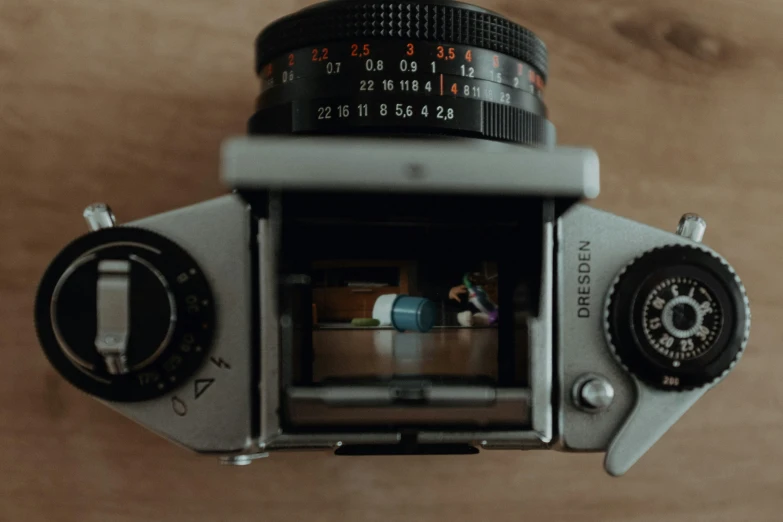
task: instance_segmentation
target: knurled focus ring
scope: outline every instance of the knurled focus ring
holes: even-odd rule
[[[366,2],[351,0],[346,0],[339,2],[327,2],[283,18],[269,25],[256,39],[256,72],[260,71],[265,64],[287,51],[309,45],[324,42],[365,38],[412,39],[474,46],[506,54],[525,62],[537,69],[543,78],[547,78],[547,53],[545,44],[531,31],[500,16],[491,13],[453,5],[435,5],[424,3],[402,2]]]

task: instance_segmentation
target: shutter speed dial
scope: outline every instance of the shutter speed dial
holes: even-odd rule
[[[697,279],[679,276],[666,278],[655,286],[646,297],[642,309],[642,329],[646,341],[661,355],[671,360],[673,367],[679,367],[678,361],[695,359],[707,353],[720,334],[723,324],[723,314],[717,298],[707,285]]]
[[[208,354],[214,329],[214,309],[213,298],[205,277],[193,259],[173,242],[151,231],[124,227],[100,229],[74,241],[57,256],[42,279],[36,302],[36,327],[46,355],[55,368],[77,388],[106,400],[127,402],[147,400],[163,395],[182,384],[198,369]]]
[[[719,379],[733,367],[744,349],[748,337],[750,313],[744,288],[731,267],[721,258],[701,247],[685,245],[670,245],[647,252],[628,265],[617,277],[608,295],[605,314],[608,345],[620,363],[636,377],[654,387],[667,390],[686,390],[709,384]]]

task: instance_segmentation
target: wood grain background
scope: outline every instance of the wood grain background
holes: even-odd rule
[[[344,521],[513,520],[648,521],[777,521],[783,519],[783,282],[781,278],[783,194],[783,4],[775,0],[647,0],[487,0],[480,2],[532,28],[549,44],[551,67],[547,101],[562,143],[594,146],[602,160],[603,192],[594,205],[669,230],[685,210],[701,213],[710,223],[705,242],[724,254],[744,278],[752,301],[754,321],[748,353],[730,378],[696,405],[623,479],[604,476],[601,455],[570,455],[551,452],[486,452],[476,457],[342,459],[320,454],[279,455],[244,469],[225,468],[173,446],[71,388],[48,367],[36,343],[32,322],[32,302],[37,281],[49,260],[71,238],[85,231],[80,214],[87,202],[108,201],[124,222],[223,194],[217,175],[218,146],[225,136],[242,133],[256,93],[251,41],[266,23],[308,2],[248,0],[0,0],[0,401],[0,520],[68,521],[325,520]]]

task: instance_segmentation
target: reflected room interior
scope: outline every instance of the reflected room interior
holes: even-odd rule
[[[481,262],[471,266],[456,260],[436,267],[414,260],[334,260],[314,262],[311,274],[313,302],[313,382],[320,382],[326,379],[373,376],[383,378],[427,375],[483,377],[494,380],[497,376],[497,263]],[[400,324],[392,315],[410,314],[409,324]],[[402,313],[398,309],[404,305],[408,307]],[[405,300],[402,296],[417,298]]]
[[[495,199],[484,202],[469,198],[406,197],[406,207],[399,207],[399,199],[378,194],[343,200],[340,195],[298,194],[283,203],[280,252],[281,378],[281,392],[288,398],[291,411],[301,414],[306,402],[345,415],[348,407],[410,408],[397,419],[410,420],[418,407],[417,425],[453,416],[461,406],[459,423],[467,425],[479,414],[467,407],[495,408],[498,388],[514,395],[501,421],[525,417],[529,371],[529,342],[528,319],[537,312],[541,269],[542,216],[540,204],[520,205],[518,201]],[[371,412],[363,410],[353,417],[366,422]],[[433,418],[424,419],[422,408],[433,407]],[[371,402],[368,393],[374,393],[378,403]],[[320,416],[309,409],[309,419]]]

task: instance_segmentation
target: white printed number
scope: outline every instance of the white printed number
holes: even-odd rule
[[[347,118],[350,116],[350,112],[349,107],[348,105],[341,105],[343,106],[338,106],[338,114],[340,118]]]
[[[294,80],[294,75],[293,71],[283,71],[282,80],[283,83],[287,83]]]
[[[452,120],[454,117],[454,109],[450,108],[446,109],[440,105],[437,109],[437,119],[446,120]]]
[[[405,118],[412,117],[414,113],[413,111],[413,107],[409,105],[407,107],[402,104],[396,104],[396,116]]]
[[[372,80],[361,80],[360,83],[360,90],[363,91],[374,91],[374,81]]]
[[[668,386],[679,386],[680,382],[680,378],[673,376],[664,376],[663,379],[663,385]]]
[[[472,96],[480,99],[481,93],[480,87],[476,86],[471,87],[467,85],[466,85],[463,90],[465,96]]]
[[[697,335],[702,341],[706,341],[708,337],[710,332],[708,328],[706,326],[702,325],[699,329]]]
[[[318,119],[320,120],[331,119],[331,111],[332,111],[331,107],[322,107],[318,108]]]
[[[511,94],[509,93],[501,93],[500,98],[500,103],[504,103],[509,104],[511,103]]]
[[[403,72],[416,72],[418,68],[418,64],[414,61],[402,60],[400,63],[400,71]]]
[[[403,91],[411,91],[418,92],[419,88],[419,82],[416,80],[411,81],[409,80],[400,80],[400,89]],[[390,82],[392,80],[387,80]]]
[[[366,70],[371,72],[376,71],[384,71],[384,63],[382,60],[378,60],[368,59],[365,63]]]
[[[341,66],[341,62],[328,62],[326,65],[326,70],[328,75],[339,74],[340,72]]]

